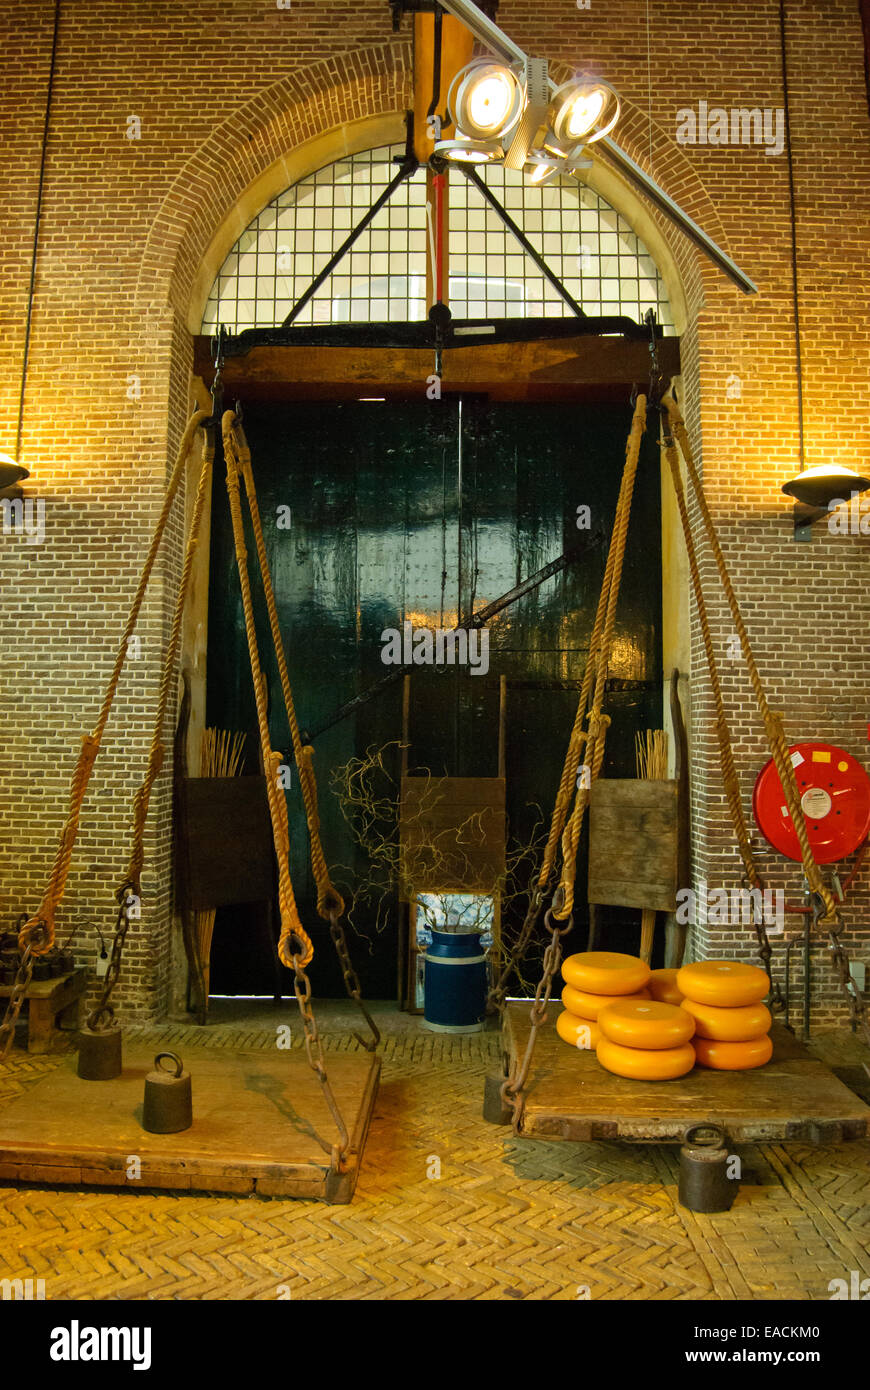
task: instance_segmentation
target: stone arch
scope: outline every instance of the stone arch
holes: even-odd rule
[[[227,117],[176,174],[152,222],[139,267],[133,306],[148,330],[145,337],[156,375],[162,378],[169,409],[164,418],[167,457],[171,457],[189,409],[191,346],[213,278],[231,247],[253,216],[285,187],[340,156],[402,139],[404,111],[412,105],[412,47],[408,40],[395,40],[317,63],[303,73],[284,76]],[[621,213],[647,244],[665,279],[677,327],[685,342],[684,364],[689,402],[698,395],[698,311],[721,290],[722,275],[655,209],[603,161],[597,161],[587,182]],[[728,238],[715,206],[687,156],[660,126],[652,125],[652,167],[655,179],[727,250]],[[643,167],[649,167],[650,131],[646,113],[626,102],[618,132],[620,145]],[[672,648],[686,651],[689,631],[684,582],[678,575],[662,594],[673,632]],[[184,637],[185,657],[191,661],[200,690],[200,720],[204,702],[204,676],[199,679],[201,649],[195,617]],[[166,562],[166,578],[176,579],[181,557],[180,534]],[[665,553],[673,554],[674,518],[663,514]],[[162,982],[160,993],[177,991],[181,963],[176,960],[172,983]],[[554,78],[564,80],[571,70],[555,66]],[[198,583],[206,603],[207,577]]]
[[[237,226],[237,210],[249,206],[259,191],[267,202],[272,179],[287,171],[284,187],[295,181],[293,152],[328,136],[337,158],[344,144],[353,149],[360,123],[382,117],[391,133],[397,117],[412,103],[412,55],[410,41],[397,41],[319,62],[301,74],[290,74],[252,98],[224,121],[178,172],[151,226],[139,269],[136,296],[137,309],[148,315],[160,315],[168,309],[187,325],[191,301],[205,265],[214,262],[213,244],[223,228]]]
[[[151,316],[172,309],[190,332],[198,331],[198,316],[221,261],[248,222],[272,197],[312,170],[343,155],[402,138],[402,113],[412,104],[412,46],[402,39],[318,63],[301,75],[291,73],[251,99],[218,127],[176,176],[152,224],[140,264],[136,296],[137,308]],[[662,270],[680,334],[696,316],[720,275],[704,256],[605,161],[596,161],[586,181],[622,213],[645,242]],[[649,167],[651,142],[654,177],[723,248],[728,250],[728,235],[714,204],[687,155],[664,130],[633,104],[625,102],[618,132],[620,145],[643,167]],[[552,69],[556,82],[567,80],[572,70],[560,63]]]

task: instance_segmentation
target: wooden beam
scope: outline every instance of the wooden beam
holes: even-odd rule
[[[432,100],[434,80],[434,14],[418,13],[414,17],[414,91],[415,153],[421,164],[427,163],[433,152],[434,142],[427,127],[426,117]],[[473,48],[473,35],[460,20],[445,14],[442,19],[441,76],[437,112],[443,116],[447,116],[447,93],[454,76],[471,60]],[[443,125],[441,133],[443,138],[450,138],[453,133],[453,126]]]
[[[646,385],[649,374],[649,352],[647,342],[586,335],[577,338],[445,348],[442,393],[481,393],[498,400],[621,399],[634,384]],[[354,399],[381,395],[390,400],[426,398],[426,383],[434,368],[434,354],[430,348],[385,348],[294,346],[257,346],[245,356],[227,359],[223,368],[223,381],[228,400],[235,392],[243,399]],[[668,336],[659,341],[660,371],[665,378],[680,373],[680,339]],[[195,338],[194,373],[210,383],[213,373],[208,336]]]

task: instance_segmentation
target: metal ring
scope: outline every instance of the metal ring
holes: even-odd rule
[[[87,1026],[90,1031],[96,1033],[107,1031],[114,1027],[115,1021],[115,1012],[113,1006],[107,1002],[93,1011],[87,1020]]]
[[[546,910],[544,917],[544,925],[547,930],[552,931],[557,930],[560,937],[565,935],[573,929],[573,913],[569,914],[564,927],[554,927],[552,919],[553,909],[552,907]]]
[[[30,931],[27,946],[30,950],[32,955],[38,957],[50,949],[50,945],[48,923],[42,918]]]
[[[183,1063],[181,1058],[175,1053],[171,1051],[164,1051],[157,1054],[155,1058],[154,1064],[156,1071],[164,1071],[169,1070],[160,1066],[161,1059],[166,1058],[170,1058],[176,1065],[175,1077],[179,1079],[183,1070]]]
[[[327,918],[334,922],[341,916],[344,908],[343,900],[337,891],[334,887],[330,887],[326,891],[324,902],[324,910]]]
[[[304,958],[307,950],[301,938],[296,932],[291,930],[285,939],[284,946],[284,950],[287,956],[294,962],[294,967],[298,958]]]
[[[683,1142],[688,1145],[694,1142],[698,1147],[711,1147],[715,1146],[724,1147],[726,1142],[726,1133],[723,1127],[713,1122],[700,1122],[688,1127],[684,1133]],[[707,1139],[693,1140],[692,1136],[704,1131],[711,1133],[712,1137]]]

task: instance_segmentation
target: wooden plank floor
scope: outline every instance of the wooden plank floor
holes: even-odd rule
[[[539,1031],[527,1089],[521,1132],[526,1137],[573,1140],[620,1139],[638,1141],[680,1141],[688,1124],[714,1120],[722,1124],[733,1142],[797,1140],[830,1143],[863,1138],[870,1132],[870,1109],[820,1061],[812,1057],[783,1027],[773,1025],[774,1054],[770,1063],[756,1070],[737,1073],[716,1072],[699,1066],[682,1079],[664,1082],[635,1081],[614,1076],[601,1066],[593,1052],[574,1049],[559,1037],[553,1025],[562,1005],[550,1003],[548,1024]],[[528,1039],[530,1003],[510,1002],[505,1013],[504,1046],[512,1062],[523,1053]]]
[[[319,1081],[303,1056],[279,1050],[250,1052],[197,1048],[185,1060],[192,1077],[194,1125],[179,1134],[154,1135],[140,1127],[145,1076],[153,1067],[153,1049],[125,1046],[123,1075],[110,1081],[84,1081],[77,1076],[75,1054],[3,1109],[0,1125],[0,1179],[131,1187],[189,1189],[317,1198],[346,1203],[353,1194],[378,1085],[380,1059],[361,1053],[329,1057],[328,1076],[352,1142],[343,1174],[331,1175],[328,1155],[317,1141],[333,1144],[338,1136]],[[141,1159],[141,1176],[131,1178],[131,1155]]]

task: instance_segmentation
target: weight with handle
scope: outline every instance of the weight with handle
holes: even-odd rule
[[[683,1145],[680,1151],[679,1190],[679,1202],[690,1210],[703,1213],[723,1212],[731,1208],[739,1187],[739,1177],[728,1176],[729,1156],[726,1145],[726,1135],[721,1126],[709,1123],[690,1126],[685,1132]]]
[[[20,952],[15,948],[10,948],[0,951],[0,978],[3,984],[13,985],[15,981],[21,962]]]
[[[32,979],[35,982],[43,982],[53,977],[53,973],[52,961],[48,953],[47,955],[35,959],[33,964]]]
[[[60,948],[58,952],[58,962],[59,968],[58,973],[61,975],[72,973],[75,969],[75,958],[73,952],[64,948]]]
[[[145,1081],[144,1099],[142,1124],[144,1129],[153,1133],[175,1133],[189,1128],[193,1123],[192,1104],[192,1090],[190,1073],[184,1070],[181,1058],[173,1052],[159,1052],[155,1058],[155,1070],[148,1074]],[[170,1059],[174,1065],[174,1071],[169,1071],[161,1067],[162,1059]]]
[[[122,1073],[122,1036],[120,1028],[116,1027],[95,1031],[85,1027],[78,1032],[78,1054],[77,1073],[80,1078],[88,1080],[110,1080]]]

